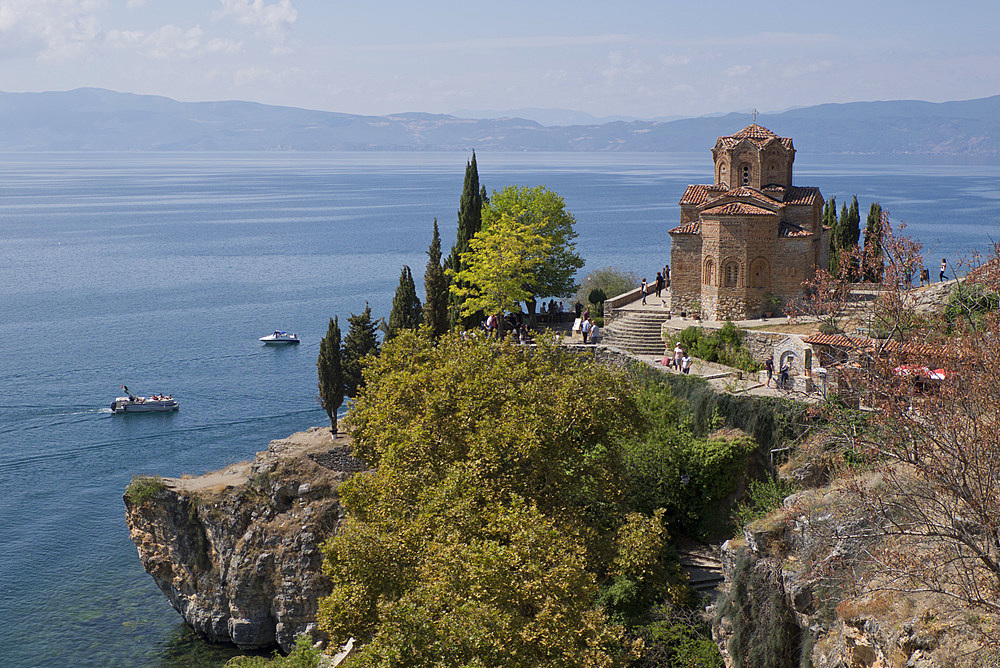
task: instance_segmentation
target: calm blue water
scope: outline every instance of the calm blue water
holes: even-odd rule
[[[345,318],[370,303],[376,317],[386,316],[403,263],[422,278],[433,218],[438,218],[447,252],[453,239],[466,154],[292,154],[42,155],[0,154],[0,444],[0,663],[14,666],[150,666],[214,665],[227,655],[192,638],[140,565],[126,531],[121,494],[133,474],[199,474],[254,456],[269,440],[327,421],[315,398],[315,359],[330,315]],[[678,223],[677,202],[686,185],[711,180],[709,151],[703,155],[599,154],[480,154],[480,179],[489,189],[509,184],[547,185],[562,195],[579,222],[578,249],[591,269],[614,264],[651,276],[668,261],[668,229]],[[827,197],[859,195],[864,213],[875,198],[924,242],[930,256],[953,259],[1000,236],[995,214],[1000,166],[900,165],[821,162],[799,155],[795,183],[819,186]],[[106,408],[124,382],[136,393],[170,392],[181,401],[181,411],[171,415],[114,416]],[[264,348],[256,339],[277,327],[297,332],[304,342],[295,348]]]

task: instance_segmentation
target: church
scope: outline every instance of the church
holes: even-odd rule
[[[817,187],[794,186],[792,180],[795,150],[791,138],[780,137],[755,122],[731,136],[719,137],[712,151],[714,163],[714,183],[710,185],[689,185],[680,201],[680,225],[668,231],[671,237],[671,310],[698,313],[708,320],[747,319],[759,317],[802,293],[802,282],[812,277],[816,268],[829,268],[829,229],[822,224],[823,197]]]

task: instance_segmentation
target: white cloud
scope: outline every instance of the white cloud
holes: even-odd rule
[[[103,0],[4,0],[0,5],[0,39],[6,52],[23,56],[60,60],[74,57],[100,38],[101,34],[96,12],[104,8],[106,4]]]
[[[147,0],[127,0],[126,7],[130,9],[134,9],[142,7],[147,4]]]
[[[199,25],[187,30],[171,25],[167,25],[158,29],[143,40],[142,47],[149,56],[160,59],[181,58],[192,58],[204,52],[202,41],[203,32]]]
[[[731,77],[736,77],[744,75],[748,73],[752,68],[748,65],[734,65],[724,70],[724,75]]]
[[[297,20],[298,14],[290,0],[280,0],[272,4],[267,4],[262,0],[220,0],[223,8],[215,13],[215,18],[233,17],[238,24],[254,27],[272,35],[280,35]]]

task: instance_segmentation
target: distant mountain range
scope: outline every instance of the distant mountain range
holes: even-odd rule
[[[369,150],[622,151],[702,152],[711,147],[718,136],[732,134],[752,122],[746,113],[673,120],[626,120],[553,126],[519,118],[470,118],[422,113],[367,116],[318,111],[237,101],[185,103],[166,98],[89,88],[63,92],[0,93],[0,151],[365,151]],[[974,100],[939,103],[915,101],[863,102],[819,105],[759,116],[757,122],[782,136],[792,137],[798,150],[815,154],[901,154],[1000,157],[1000,95]],[[562,110],[550,110],[567,119],[591,117]]]

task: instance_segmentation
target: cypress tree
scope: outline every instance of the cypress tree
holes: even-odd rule
[[[337,434],[337,411],[343,403],[345,392],[345,381],[342,356],[341,335],[337,318],[330,318],[327,335],[320,342],[319,356],[317,361],[318,377],[319,399],[330,420],[332,433]]]
[[[470,241],[480,231],[482,224],[482,209],[485,196],[485,187],[480,187],[475,151],[467,165],[458,214],[458,224],[456,241],[446,262],[446,268],[458,273],[467,268],[462,264],[460,256],[470,250]],[[468,327],[472,326],[481,319],[476,314],[465,318],[460,315],[462,299],[453,296],[451,304],[451,319],[453,323]]]
[[[433,235],[431,244],[427,252],[428,258],[424,277],[425,299],[423,310],[423,320],[431,329],[433,336],[439,336],[448,331],[449,323],[448,303],[449,297],[449,280],[441,264],[441,244],[436,217],[433,224]]]
[[[838,222],[836,212],[836,198],[832,197],[824,206],[823,217],[823,225],[830,228],[829,246],[830,250],[830,273],[836,276],[838,268],[838,248],[837,244],[838,234]]]
[[[844,247],[849,247],[852,249],[858,246],[861,236],[859,207],[856,194],[848,211],[848,224],[845,236],[847,243]]]
[[[358,391],[364,384],[362,373],[362,361],[369,354],[377,356],[379,352],[379,345],[376,333],[376,326],[372,319],[370,306],[366,303],[365,309],[361,315],[353,314],[349,317],[349,331],[343,346],[343,364],[345,393],[350,397],[355,397]]]
[[[416,294],[415,285],[410,268],[404,264],[398,286],[394,297],[391,311],[385,329],[385,337],[388,341],[404,329],[416,329],[422,322],[422,312],[421,303]]]
[[[865,279],[871,282],[881,282],[884,270],[884,264],[882,242],[882,209],[879,202],[873,202],[868,215],[864,232],[864,245]]]

